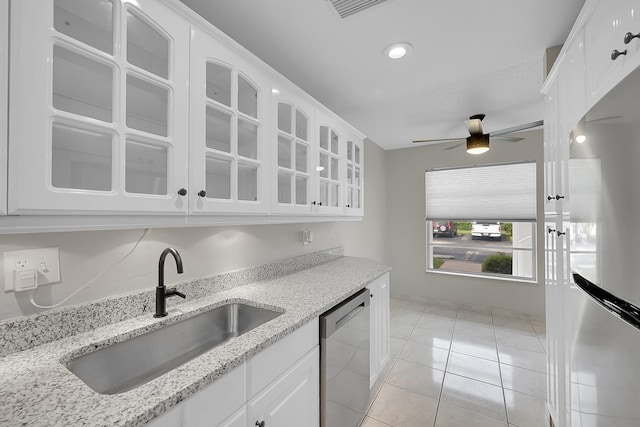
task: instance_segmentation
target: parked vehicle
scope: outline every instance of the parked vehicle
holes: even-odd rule
[[[433,237],[440,236],[444,236],[453,237],[457,235],[457,223],[450,221],[432,221],[433,228]]]
[[[484,238],[501,240],[502,236],[502,228],[499,222],[491,222],[488,221],[484,222],[473,222],[471,235],[473,240]]]

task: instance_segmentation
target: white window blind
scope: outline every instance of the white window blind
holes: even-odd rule
[[[427,219],[470,220],[536,220],[536,163],[528,163],[506,164],[453,169],[433,170],[425,172]]]

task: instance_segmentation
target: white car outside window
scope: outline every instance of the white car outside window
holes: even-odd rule
[[[501,239],[502,233],[501,226],[499,222],[474,222],[472,225],[471,236],[472,234],[472,239],[487,238]]]

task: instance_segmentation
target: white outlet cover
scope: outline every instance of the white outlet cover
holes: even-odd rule
[[[59,249],[57,248],[43,248],[15,251],[8,251],[3,253],[4,277],[5,292],[11,292],[15,290],[15,286],[14,281],[16,277],[20,277],[19,272],[25,270],[35,270],[37,274],[36,283],[36,287],[42,285],[60,282]]]

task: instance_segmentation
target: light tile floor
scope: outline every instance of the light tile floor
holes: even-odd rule
[[[429,305],[407,300],[391,299],[391,358],[372,393],[371,404],[361,427],[402,427],[406,426],[449,427],[545,427],[546,364],[545,349],[545,325],[522,318],[507,317],[510,313],[502,311],[499,315]]]

